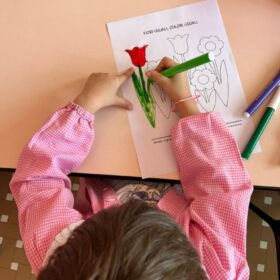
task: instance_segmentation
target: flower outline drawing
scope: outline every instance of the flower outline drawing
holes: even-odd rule
[[[145,45],[142,47],[135,47],[131,50],[126,48],[125,51],[129,54],[131,61],[134,66],[138,68],[139,74],[139,78],[134,71],[131,76],[135,91],[138,98],[139,102],[146,117],[151,126],[154,128],[156,127],[155,116],[155,101],[153,96],[151,93],[150,88],[151,82],[145,80],[143,73],[142,68],[147,63],[146,56],[146,49],[149,45]]]
[[[199,42],[198,49],[199,52],[204,53],[210,52],[214,53],[215,57],[219,56],[221,53],[224,46],[224,43],[216,36],[212,36],[214,35],[207,37],[202,37]]]
[[[170,42],[175,53],[181,57],[182,61],[185,61],[185,56],[186,54],[189,50],[189,46],[188,42],[189,34],[180,35],[178,34],[173,37],[170,37],[166,39]]]
[[[198,100],[199,104],[203,111],[210,112],[215,109],[218,98],[226,108],[228,107],[229,97],[229,82],[227,68],[226,63],[223,58],[219,64],[218,57],[221,56],[224,45],[223,41],[217,36],[212,35],[200,38],[197,49],[200,53],[214,52],[216,58],[215,60],[207,64],[202,67],[198,67],[194,69],[189,77],[190,77],[190,84],[194,90],[195,94],[200,94],[201,96]]]

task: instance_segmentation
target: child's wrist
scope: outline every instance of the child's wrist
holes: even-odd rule
[[[182,103],[183,102],[187,102],[193,99],[196,100],[199,98],[199,95],[195,96],[189,95],[189,96],[182,98],[175,102],[174,102],[172,110],[174,113],[177,109],[178,104]]]
[[[80,94],[74,101],[74,103],[75,103],[91,113],[91,114],[95,114],[97,111],[101,109],[101,107],[98,103],[97,100],[92,99],[94,98],[87,98],[89,97],[82,95],[84,94]]]
[[[198,114],[200,113],[197,106],[196,100],[192,99],[188,100],[186,101],[188,102],[181,102],[176,105],[176,111],[177,113],[181,118],[193,115]]]

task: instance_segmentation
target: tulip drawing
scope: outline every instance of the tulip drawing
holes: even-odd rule
[[[146,63],[146,48],[149,46],[147,45],[142,46],[144,47],[138,48],[140,47],[135,47],[131,50],[127,49],[125,51],[129,54],[133,65],[137,67],[143,67]]]
[[[147,85],[143,74],[142,68],[146,63],[146,49],[149,45],[145,45],[142,47],[135,47],[131,50],[127,49],[125,50],[129,55],[131,59],[133,65],[138,68],[139,74],[139,78],[134,71],[132,75],[132,79],[136,93],[138,97],[141,106],[150,124],[154,129],[156,125],[155,120],[155,101],[153,96],[150,91],[151,83],[152,82],[148,81]]]
[[[189,34],[184,34],[186,35],[177,35],[171,38],[167,38],[167,40],[171,43],[175,53],[181,56],[182,62],[185,61],[185,55],[188,51],[189,50],[188,41],[187,42]]]
[[[177,59],[177,57],[173,55],[173,60],[177,63],[179,64],[180,62],[179,60],[181,60],[181,63],[185,62],[186,60],[186,54],[188,53],[189,49],[188,41],[189,35],[187,34],[183,34],[185,35],[177,35],[173,37],[167,39],[171,44],[175,53],[180,56],[180,59]],[[189,76],[191,76],[192,72],[192,69],[190,69],[187,74]]]

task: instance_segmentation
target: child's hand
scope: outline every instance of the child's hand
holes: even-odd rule
[[[148,71],[146,74],[149,78],[156,82],[166,93],[170,97],[173,102],[176,102],[187,97],[191,96],[188,85],[186,75],[184,72],[176,75],[170,78],[168,78],[160,74],[159,72],[177,65],[172,59],[165,57],[161,61],[154,71]],[[182,117],[191,115],[199,113],[196,103],[196,101],[190,99],[186,101],[178,103],[176,107],[178,114]]]
[[[164,57],[157,66],[154,71],[148,71],[146,74],[149,78],[156,82],[168,95],[171,99],[171,100],[175,102],[179,100],[187,97],[191,95],[189,91],[185,72],[176,75],[171,78],[168,78],[160,74],[159,72],[177,65],[177,63],[171,59],[167,57]]]
[[[116,74],[100,73],[94,73],[90,75],[87,81],[83,90],[74,101],[74,102],[93,114],[94,114],[99,110],[105,107],[110,106],[118,106],[128,110],[132,110],[132,104],[126,99],[117,95],[117,93],[121,85],[130,77],[133,72],[132,67],[121,74],[117,75]]]

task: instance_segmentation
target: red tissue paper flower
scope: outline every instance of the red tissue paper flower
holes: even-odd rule
[[[125,50],[130,56],[132,62],[134,66],[139,67],[140,67],[144,66],[147,61],[146,60],[146,49],[148,45],[143,45],[145,46],[138,48],[140,47],[135,47],[131,50],[127,49]]]

